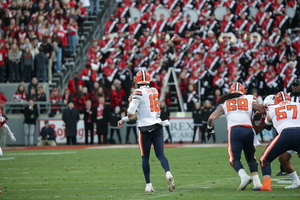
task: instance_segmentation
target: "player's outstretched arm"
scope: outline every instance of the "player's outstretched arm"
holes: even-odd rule
[[[219,106],[209,117],[208,121],[208,125],[209,127],[213,127],[214,123],[215,118],[216,119],[225,113],[222,107],[223,106]]]
[[[207,139],[208,141],[211,137],[211,135],[215,133],[214,128],[213,130],[214,120],[216,119],[220,116],[224,114],[224,110],[223,110],[222,106],[219,106],[209,117],[207,124],[207,128],[206,128],[205,132],[207,135]]]
[[[252,105],[253,110],[257,111],[262,114],[265,114],[266,112],[264,105],[256,103],[257,102],[253,102]]]
[[[16,142],[16,138],[15,138],[13,133],[11,131],[8,125],[6,123],[2,126],[7,130],[7,132],[9,135],[11,139],[11,141]]]

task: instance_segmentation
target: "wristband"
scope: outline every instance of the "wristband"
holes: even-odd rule
[[[121,119],[125,122],[129,121],[129,120],[128,116],[124,117]]]
[[[207,127],[208,129],[212,129],[214,127],[210,127],[208,124]]]
[[[268,125],[272,125],[273,123],[268,121],[266,117],[265,122],[265,124]]]

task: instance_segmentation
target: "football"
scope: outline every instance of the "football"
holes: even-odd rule
[[[173,44],[173,45],[177,46],[175,45],[180,45],[182,40],[178,35],[174,35],[171,39],[171,41]]]

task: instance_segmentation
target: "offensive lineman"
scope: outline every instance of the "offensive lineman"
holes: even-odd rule
[[[11,139],[11,141],[16,142],[16,139],[11,131],[9,127],[6,123],[6,119],[4,117],[0,116],[0,127],[4,126],[3,127],[5,128]],[[0,148],[0,158],[3,154],[1,147]]]
[[[150,166],[149,161],[151,146],[153,144],[155,153],[161,164],[166,173],[166,179],[168,184],[168,188],[171,193],[175,188],[174,178],[171,173],[168,161],[164,154],[164,149],[163,126],[170,124],[167,120],[163,121],[160,118],[160,106],[158,98],[159,96],[157,89],[149,86],[150,82],[150,76],[148,72],[143,70],[137,72],[136,76],[134,78],[135,83],[137,84],[137,88],[133,92],[132,96],[128,99],[130,103],[127,112],[127,116],[122,118],[118,123],[119,128],[127,121],[137,119],[139,131],[139,145],[142,157],[142,167],[146,183],[145,192],[155,192],[155,191],[150,180]]]
[[[289,151],[282,153],[278,158],[281,165],[280,166],[281,171],[277,174],[275,175],[279,176],[280,173],[281,177],[283,175],[288,174],[292,180],[292,184],[288,186],[285,187],[285,189],[295,189],[299,187],[300,185],[300,181],[298,175],[294,166],[290,161],[291,157],[295,154],[297,153],[299,158],[299,154],[295,151],[293,150],[289,150]],[[268,107],[272,105],[275,105],[274,100],[275,102],[275,95],[270,95],[265,98],[264,103],[265,106]],[[292,98],[296,96],[291,96],[291,101],[294,102],[299,102],[297,99],[299,98]],[[272,129],[271,125],[266,128],[271,129]],[[296,86],[296,87],[300,88],[300,85]],[[291,88],[293,89],[295,86]],[[275,129],[274,131],[277,133]],[[300,82],[300,79],[296,79],[299,80]],[[265,121],[265,119],[262,120]]]
[[[265,149],[260,158],[260,162],[262,170],[263,176],[263,186],[253,188],[253,190],[258,191],[272,191],[271,180],[271,167],[270,165],[272,161],[283,153],[289,150],[300,151],[300,139],[299,135],[300,129],[300,103],[290,102],[291,98],[287,93],[283,92],[278,92],[275,97],[275,104],[277,105],[267,107],[269,108],[268,114],[265,120],[266,126],[272,126],[276,129],[279,134],[273,139]],[[293,182],[295,181],[293,178]]]
[[[279,156],[280,168],[280,172],[279,172],[275,175],[280,176],[282,176],[287,175],[287,174],[291,176],[295,171],[295,169],[293,165],[291,164],[290,160],[293,155],[297,153],[298,155],[299,156],[300,156],[296,151],[290,150],[286,152]],[[296,102],[300,103],[300,79],[296,79],[292,82],[291,87],[291,93],[289,93],[289,94],[291,98],[291,102]],[[296,182],[293,182],[293,184],[285,188],[288,189],[292,189],[296,188],[300,186],[300,181]]]
[[[240,176],[241,182],[237,190],[242,190],[246,189],[247,185],[253,181],[254,187],[259,187],[262,185],[258,175],[258,165],[256,161],[255,155],[254,138],[255,132],[254,132],[251,119],[253,110],[257,111],[261,113],[265,113],[265,110],[263,106],[254,102],[252,95],[244,95],[245,91],[244,86],[240,83],[234,83],[230,88],[230,93],[222,96],[221,97],[218,103],[220,105],[209,117],[206,131],[208,140],[213,132],[214,133],[213,127],[214,123],[214,120],[224,114],[226,115],[228,131],[228,147],[229,161],[231,165],[238,174]],[[245,158],[248,164],[250,170],[252,174],[252,177],[247,174],[240,160],[242,149],[244,152]]]

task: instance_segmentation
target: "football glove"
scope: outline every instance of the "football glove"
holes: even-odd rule
[[[211,135],[215,133],[214,129],[212,128],[206,128],[205,132],[207,133],[207,140],[208,142],[211,137]]]

